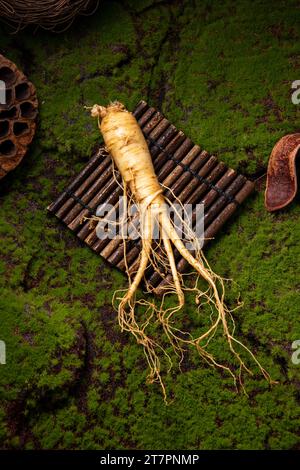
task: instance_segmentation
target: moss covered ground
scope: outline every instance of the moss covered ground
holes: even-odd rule
[[[27,30],[12,36],[2,24],[0,35],[0,52],[18,64],[36,85],[40,103],[39,129],[29,154],[17,170],[0,182],[0,339],[7,344],[7,365],[0,365],[0,440],[2,448],[27,449],[229,449],[299,449],[300,366],[291,362],[292,342],[300,338],[299,313],[299,268],[300,211],[299,198],[285,211],[272,215],[264,209],[263,183],[206,251],[214,271],[237,282],[227,285],[227,300],[232,307],[239,293],[244,306],[234,313],[238,337],[248,345],[279,383],[271,388],[258,373],[245,379],[248,396],[236,393],[230,379],[207,365],[191,352],[186,359],[181,374],[176,367],[166,379],[171,403],[165,406],[158,386],[145,384],[146,367],[141,350],[132,337],[120,333],[111,303],[113,290],[127,285],[125,278],[107,266],[46,211],[46,207],[86,163],[99,137],[95,124],[82,107],[119,98],[131,109],[141,98],[158,107],[175,123],[204,148],[216,154],[232,167],[254,178],[264,174],[271,148],[282,135],[299,130],[300,107],[291,103],[291,83],[300,77],[300,10],[298,0],[176,1],[129,0],[125,1],[101,1],[101,6],[94,16],[82,19],[62,35]],[[195,312],[192,297],[188,297],[184,316],[199,328],[206,321]],[[233,359],[223,346],[222,338],[217,338],[211,347],[217,357],[230,365]]]

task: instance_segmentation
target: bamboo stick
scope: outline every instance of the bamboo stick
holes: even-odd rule
[[[161,154],[161,148],[166,149],[167,149],[170,144],[171,146],[171,141],[173,142],[173,140],[172,139],[180,138],[182,142],[184,138],[184,135],[182,131],[178,131],[174,125],[170,124],[169,126],[157,140],[156,142],[149,142],[150,150],[151,155],[153,160],[160,152]],[[150,138],[152,138],[152,136],[155,130],[150,134]],[[175,142],[175,146],[177,149],[177,145]],[[174,143],[173,143],[173,147],[174,147]]]
[[[141,100],[136,107],[133,112],[133,116],[134,115],[136,119],[139,119],[145,112],[149,107],[147,103],[143,100]]]
[[[198,178],[193,178],[185,187],[178,196],[179,200],[183,201],[187,204],[192,204],[192,202],[188,202],[191,195],[196,187],[198,195],[197,200],[199,200],[204,194],[210,190],[210,184],[215,184],[218,180],[223,174],[226,170],[226,166],[223,162],[219,162],[213,169],[210,173],[204,175],[207,182],[199,183]]]
[[[204,217],[205,230],[211,222],[220,212],[228,202],[228,198],[233,198],[246,182],[246,178],[242,175],[238,175],[228,187],[224,192],[224,195],[217,198],[215,202],[213,203],[205,214]]]
[[[159,174],[158,178],[160,182],[165,179],[176,166],[176,163],[172,160],[170,160],[169,156],[171,153],[173,158],[180,161],[193,147],[193,144],[191,140],[183,135],[183,139],[179,147],[175,151],[171,151],[167,148],[165,152],[161,152],[159,155],[158,163],[156,167],[156,174]]]
[[[169,198],[171,197],[172,193],[176,196],[189,184],[190,184],[193,179],[195,179],[199,182],[192,174],[186,171],[177,180],[172,187],[171,190],[166,192],[166,197]],[[205,177],[217,164],[217,158],[212,155],[203,167],[202,162],[196,160],[190,165],[190,169],[195,172],[201,177]],[[183,203],[186,201],[180,201]],[[207,154],[205,151],[205,156]]]
[[[203,185],[205,190],[200,190],[198,194],[197,187],[194,191],[187,199],[186,202],[188,204],[195,204],[200,201],[208,207],[208,203],[210,200],[214,200],[220,195],[216,189],[211,189],[204,183]],[[225,173],[220,179],[216,181],[213,176],[213,171],[211,175],[211,176],[206,179],[210,182],[214,183],[214,187],[220,189],[224,190],[232,181],[237,175],[235,171],[229,168]],[[218,166],[213,170],[218,171]],[[203,199],[203,195],[207,192],[207,193]],[[201,186],[199,189],[202,189],[202,184]]]
[[[143,132],[145,136],[150,134],[153,129],[163,120],[163,117],[161,113],[157,111],[156,111],[149,121],[144,125],[142,123],[141,127],[143,128]]]
[[[138,121],[141,128],[142,127],[153,117],[153,116],[156,112],[156,111],[153,107],[149,107],[146,112],[140,117]]]
[[[205,232],[205,237],[208,240],[215,236],[219,230],[233,214],[239,207],[236,203],[232,202],[225,207],[222,211],[213,221],[208,227]],[[239,191],[235,196],[235,200],[240,204],[251,194],[254,189],[254,182],[247,180],[243,187]]]
[[[208,157],[207,152],[203,151],[201,153],[201,149],[198,145],[194,145],[188,152],[181,161],[180,159],[181,166],[172,160],[168,160],[162,169],[160,173],[160,182],[166,187],[170,188],[174,182],[178,181],[185,170],[183,165],[189,166],[194,165],[201,166],[207,161]],[[178,159],[174,155],[174,158]]]
[[[112,177],[111,158],[109,155],[105,159],[106,167],[103,168],[102,165],[99,166],[92,176],[97,178],[96,180],[90,187],[88,186],[89,178],[85,181],[84,185],[81,186],[80,191],[75,191],[75,196],[80,197],[80,201],[84,204],[88,205],[94,195],[98,193],[99,189],[99,179],[101,182],[101,186],[106,184]],[[76,202],[74,206],[67,213],[63,218],[64,223],[68,225],[71,224],[78,214],[82,211],[83,205],[74,201],[72,202]],[[62,217],[62,215],[65,211],[65,204],[58,212],[59,216]],[[87,189],[83,194],[82,193],[83,189]]]
[[[101,150],[100,152],[100,148],[92,157],[88,163],[83,169],[77,176],[67,187],[53,203],[48,206],[47,210],[51,212],[56,215],[57,211],[61,206],[69,197],[66,191],[73,191],[77,189],[81,182],[85,180],[85,179],[98,165],[102,157]]]

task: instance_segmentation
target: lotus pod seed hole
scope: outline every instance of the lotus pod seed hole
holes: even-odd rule
[[[7,110],[4,110],[0,112],[0,119],[9,119],[16,118],[17,114],[17,108],[15,107],[13,107]]]
[[[27,124],[28,123],[22,122],[15,122],[13,127],[13,131],[15,136],[19,136],[24,134],[28,132],[29,128]]]
[[[1,154],[8,157],[14,156],[16,152],[16,148],[14,144],[11,140],[6,140],[0,144],[0,156]]]
[[[5,66],[4,66],[0,68],[0,80],[4,81],[7,87],[9,87],[15,82],[16,78],[15,74],[9,67]]]
[[[30,119],[34,119],[36,116],[36,110],[33,105],[29,102],[25,102],[20,105],[21,115],[24,118]]]
[[[16,99],[20,101],[23,100],[28,99],[30,96],[30,89],[28,84],[26,83],[19,83],[15,88],[15,93]]]
[[[5,120],[6,121],[0,121],[0,138],[2,138],[6,136],[7,136],[7,135],[9,131],[9,121]]]

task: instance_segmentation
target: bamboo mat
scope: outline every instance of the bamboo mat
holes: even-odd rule
[[[172,190],[164,193],[172,202],[175,194],[182,203],[197,204],[204,203],[204,246],[215,237],[227,220],[232,217],[239,206],[250,194],[254,188],[254,184],[242,175],[229,168],[222,162],[195,144],[172,124],[156,109],[141,101],[133,112],[143,132],[148,144],[157,176],[160,182]],[[49,212],[53,214],[60,220],[95,252],[103,257],[113,266],[125,271],[124,249],[123,242],[118,239],[98,239],[96,231],[96,224],[83,218],[95,215],[97,207],[105,203],[112,204],[118,209],[119,198],[123,193],[121,188],[113,177],[111,159],[102,147],[94,154],[89,162],[77,176],[48,208]],[[168,272],[157,273],[151,266],[146,273],[146,280],[158,295],[162,294],[170,276]],[[126,260],[132,274],[136,268],[141,249],[140,240],[127,240],[126,245]],[[188,267],[184,259],[174,250],[178,271],[184,273]]]

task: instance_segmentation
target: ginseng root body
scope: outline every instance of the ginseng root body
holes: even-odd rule
[[[195,248],[193,252],[189,251],[177,232],[170,215],[170,201],[165,199],[162,187],[157,179],[146,140],[134,116],[119,102],[115,102],[106,107],[94,105],[91,111],[92,116],[98,118],[99,125],[106,147],[122,177],[125,201],[132,200],[138,209],[142,247],[137,267],[134,274],[127,269],[129,288],[118,300],[118,317],[121,328],[132,333],[143,347],[150,370],[148,378],[149,382],[160,382],[166,400],[165,388],[161,375],[160,351],[164,353],[171,362],[170,357],[162,346],[148,334],[147,327],[153,318],[161,324],[164,332],[174,348],[175,353],[182,357],[184,350],[190,345],[194,346],[202,357],[210,364],[226,370],[235,380],[238,376],[241,386],[241,372],[243,368],[251,374],[240,354],[243,349],[248,352],[267,380],[271,381],[269,376],[249,349],[232,335],[234,324],[230,330],[227,319],[233,322],[232,316],[224,302],[224,281],[212,271],[205,258],[195,234],[191,233],[190,227],[184,227]],[[173,251],[174,247],[200,277],[206,281],[208,290],[202,291],[196,285],[194,289],[196,296],[195,308],[201,308],[201,302],[210,304],[213,312],[211,324],[203,334],[195,338],[189,333],[183,332],[174,326],[174,314],[183,307],[185,287],[183,277],[177,270]],[[153,248],[153,234],[156,226],[159,230],[160,247],[172,275],[172,282],[167,285],[166,293],[176,293],[178,300],[176,307],[164,309],[164,300],[158,308],[154,303],[137,300],[136,292],[150,263],[158,271],[158,253]],[[218,363],[207,349],[209,342],[221,326],[229,348],[238,361],[239,370],[236,374],[228,366]],[[138,321],[137,304],[142,304],[150,313],[145,321]],[[126,259],[125,247],[123,255]],[[129,210],[127,205],[125,212]]]

